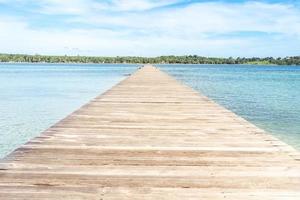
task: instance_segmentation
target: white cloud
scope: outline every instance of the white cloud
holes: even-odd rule
[[[58,27],[44,28],[33,27],[30,21],[11,17],[0,16],[0,52],[55,54],[115,55],[138,55],[195,54],[213,56],[281,56],[292,54],[300,54],[300,10],[296,6],[281,4],[273,4],[253,2],[234,4],[217,2],[213,3],[196,3],[183,7],[175,7],[142,12],[131,12],[151,9],[175,3],[177,1],[154,1],[146,0],[136,1],[115,0],[108,3],[99,3],[92,0],[41,0],[42,12],[51,15],[59,14],[72,15],[72,19],[64,22],[68,27],[70,23],[88,26],[90,28],[62,28]],[[238,32],[264,32],[263,36],[256,35],[240,36]],[[229,36],[233,33],[237,35]]]
[[[105,11],[105,12],[110,11],[140,11],[147,10],[163,6],[170,5],[177,2],[176,0],[113,0],[107,1],[83,0],[40,0],[39,3],[40,7],[39,12],[50,14],[72,14],[77,15]],[[7,1],[3,0],[1,1]]]
[[[113,0],[112,3],[112,7],[114,7],[114,10],[128,11],[132,11],[132,10],[136,11],[143,10],[147,10],[152,9],[158,7],[169,5],[175,3],[176,3],[176,1],[168,0],[155,0],[157,1],[149,0]]]
[[[139,31],[148,30],[152,32],[171,33],[169,34],[175,33],[181,35],[185,34],[197,36],[197,35],[210,32],[217,33],[222,33],[242,31],[253,31],[279,33],[300,35],[300,10],[294,7],[278,4],[255,3],[236,4],[214,3],[200,3],[191,5],[183,8],[177,8],[159,11],[160,12],[134,13],[123,13],[115,15],[109,15],[102,13],[90,13],[73,19],[74,22],[79,22],[94,25],[106,25],[124,27]]]
[[[48,14],[78,14],[78,15],[86,13],[90,11],[90,4],[94,2],[93,1],[87,0],[40,0],[39,3],[39,4],[41,8],[37,11],[40,12]]]

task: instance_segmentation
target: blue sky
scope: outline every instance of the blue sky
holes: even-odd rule
[[[0,0],[0,53],[17,53],[63,55],[92,55],[103,56],[130,55],[138,56],[179,55],[195,54],[205,56],[235,57],[239,56],[246,57],[285,56],[300,55],[300,1],[286,0],[266,0],[262,1],[230,0],[209,1],[201,0],[87,0]]]

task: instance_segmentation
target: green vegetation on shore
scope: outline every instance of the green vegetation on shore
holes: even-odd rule
[[[0,62],[22,62],[35,63],[39,62],[50,63],[133,63],[138,63],[143,64],[147,63],[160,64],[246,64],[269,65],[300,65],[300,56],[289,57],[281,58],[275,58],[271,57],[261,58],[256,57],[250,58],[231,58],[233,57],[226,58],[204,57],[195,55],[183,56],[170,56],[148,57],[132,57],[128,56],[120,57],[119,56],[115,57],[76,56],[54,56],[36,55],[14,54],[0,54]]]

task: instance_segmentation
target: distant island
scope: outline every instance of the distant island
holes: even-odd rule
[[[245,64],[268,65],[300,65],[300,56],[298,56],[279,58],[268,57],[262,58],[257,57],[249,58],[244,58],[239,57],[235,58],[231,57],[227,58],[207,57],[200,56],[196,55],[178,56],[172,56],[145,57],[127,56],[108,57],[88,56],[58,56],[36,55],[14,54],[0,54],[0,62],[16,62],[39,63],[113,63],[144,64],[148,63],[157,64]]]

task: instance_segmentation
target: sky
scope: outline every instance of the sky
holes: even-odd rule
[[[51,55],[80,55],[103,56],[148,56],[171,55],[197,55],[214,57],[264,57],[268,56],[279,57],[300,55],[300,0],[266,0],[262,1],[230,0],[207,1],[203,0],[0,0],[0,53],[17,53]]]

